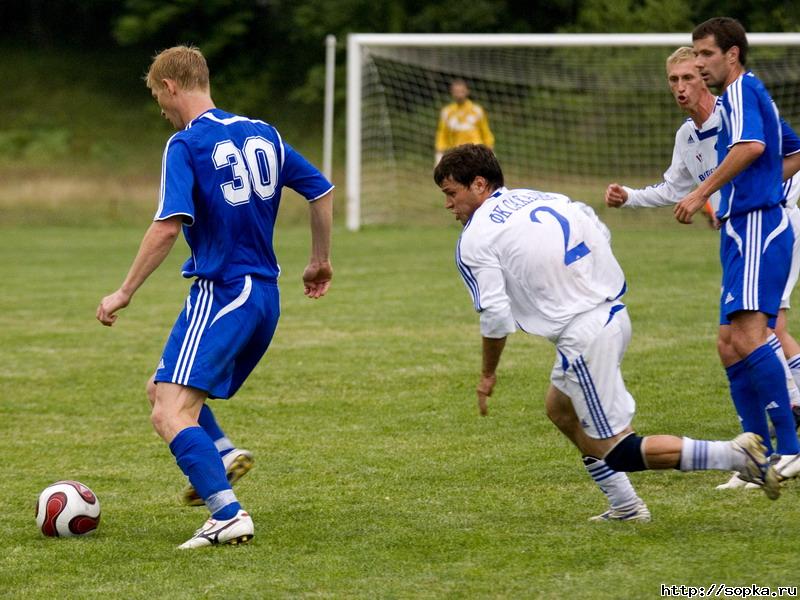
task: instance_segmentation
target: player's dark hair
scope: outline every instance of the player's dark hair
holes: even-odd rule
[[[746,62],[748,50],[748,43],[745,30],[738,20],[728,17],[714,17],[702,23],[695,28],[692,33],[692,37],[693,41],[705,38],[709,36],[713,36],[717,45],[723,53],[727,52],[731,47],[736,46],[739,50],[739,62],[744,66]]]
[[[434,181],[439,187],[448,176],[458,183],[468,187],[479,176],[484,177],[493,191],[504,186],[504,175],[495,155],[489,147],[481,144],[463,144],[445,152],[442,158],[434,170]]]

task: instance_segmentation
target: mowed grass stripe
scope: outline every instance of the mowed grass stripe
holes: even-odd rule
[[[304,299],[299,278],[309,250],[307,229],[279,226],[275,240],[282,267],[282,319],[268,355],[234,401],[213,403],[224,429],[238,445],[255,451],[256,469],[236,487],[240,499],[256,520],[257,536],[251,546],[185,553],[174,550],[205,518],[204,510],[181,508],[176,499],[184,483],[171,455],[150,427],[143,388],[189,287],[177,271],[187,252],[180,246],[143,287],[112,330],[93,321],[98,300],[116,287],[128,268],[146,224],[139,226],[2,228],[3,289],[0,317],[0,381],[6,394],[0,405],[0,472],[5,483],[0,520],[6,541],[0,560],[0,590],[10,597],[84,597],[91,594],[124,597],[422,597],[658,598],[661,584],[797,585],[795,545],[800,533],[797,483],[788,484],[781,499],[772,504],[760,494],[715,491],[725,474],[640,473],[631,477],[655,517],[651,525],[589,524],[586,518],[604,510],[604,499],[583,470],[579,455],[546,419],[542,402],[554,353],[549,344],[517,333],[508,343],[488,418],[478,418],[473,394],[480,362],[477,320],[452,259],[458,228],[373,228],[353,235],[337,229],[334,244],[335,283],[325,300]],[[719,271],[716,234],[700,225],[680,227],[664,212],[645,216],[603,212],[631,289],[626,297],[635,332],[622,369],[639,406],[634,424],[641,433],[673,432],[703,438],[731,438],[738,429],[714,346]],[[84,540],[49,540],[37,533],[32,512],[37,495],[48,483],[63,478],[81,479],[99,495],[104,511],[98,534]]]

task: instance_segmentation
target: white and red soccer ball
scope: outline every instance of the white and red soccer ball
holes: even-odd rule
[[[63,537],[84,535],[90,533],[96,529],[100,520],[100,504],[98,499],[91,489],[79,482],[70,480],[56,482],[44,489],[39,497],[36,509],[36,519],[37,525],[42,534],[49,537]]]

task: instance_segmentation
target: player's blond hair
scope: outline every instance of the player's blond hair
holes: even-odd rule
[[[693,48],[688,46],[683,46],[676,49],[666,60],[666,66],[667,74],[669,74],[670,67],[676,64],[688,61],[694,61],[695,57]]]
[[[162,88],[162,80],[171,79],[177,82],[181,88],[188,91],[197,90],[208,91],[210,87],[209,70],[205,59],[199,48],[192,46],[176,46],[162,51],[155,56],[145,78],[147,88],[158,90]]]

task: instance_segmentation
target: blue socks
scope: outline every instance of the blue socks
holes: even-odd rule
[[[198,423],[214,443],[220,455],[223,456],[230,452],[234,447],[230,440],[226,437],[222,429],[218,424],[212,411],[208,404],[204,403],[201,409],[198,419]]]
[[[202,498],[205,500],[213,518],[224,520],[233,518],[241,508],[227,480],[226,473],[218,452],[211,439],[200,426],[186,428],[179,432],[169,445],[178,465]]]
[[[782,363],[775,353],[774,349],[767,343],[755,350],[742,361],[746,366],[750,376],[751,384],[760,401],[760,406],[768,411],[775,430],[777,441],[777,452],[782,455],[793,454],[800,452],[800,446],[795,428],[786,382],[786,373]]]
[[[766,417],[767,412],[774,426],[777,442],[777,452],[782,455],[797,454],[800,450],[786,384],[786,375],[783,365],[769,344],[765,344],[755,350],[743,360],[727,368],[726,372],[729,380],[731,397],[742,423],[742,429],[760,435],[769,455],[773,452]]]
[[[746,360],[742,360],[726,368],[726,372],[729,382],[730,392],[733,403],[741,422],[742,430],[752,432],[761,436],[768,454],[773,453],[765,411],[754,388],[751,384],[750,374],[746,365]]]

